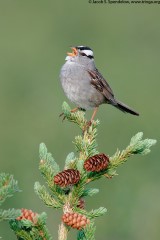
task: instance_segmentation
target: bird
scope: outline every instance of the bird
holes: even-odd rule
[[[94,57],[93,51],[90,47],[84,46],[76,46],[71,48],[72,52],[68,52],[66,57],[65,62],[60,71],[60,78],[61,84],[65,94],[71,102],[75,104],[77,107],[70,111],[74,112],[80,109],[85,111],[89,109],[94,109],[90,122],[93,121],[98,109],[100,105],[106,103],[111,105],[115,107],[125,113],[129,113],[133,115],[139,116],[139,113],[135,111],[131,108],[122,102],[116,99],[112,90],[108,83],[96,67]]]

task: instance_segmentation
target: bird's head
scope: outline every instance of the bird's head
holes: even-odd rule
[[[90,62],[93,62],[94,61],[94,57],[92,49],[86,46],[77,46],[75,47],[71,47],[72,51],[71,53],[69,52],[66,54],[68,55],[65,60],[68,61],[68,60],[74,62],[80,62],[86,64]]]

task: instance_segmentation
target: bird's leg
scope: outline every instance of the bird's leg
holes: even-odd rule
[[[95,107],[91,118],[90,121],[89,120],[84,128],[84,132],[85,131],[91,126],[92,122],[93,121],[96,114],[98,110],[98,107]]]
[[[98,107],[95,107],[91,118],[90,122],[92,122],[98,110]]]

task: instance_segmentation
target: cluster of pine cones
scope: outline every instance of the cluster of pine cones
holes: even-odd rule
[[[105,154],[101,153],[103,154],[98,154],[91,157],[87,159],[84,163],[84,168],[86,171],[93,172],[99,172],[105,170],[108,166],[109,162],[109,158]],[[60,186],[61,187],[66,187],[70,185],[73,185],[79,182],[80,178],[80,174],[78,170],[72,169],[67,169],[57,174],[54,178],[54,183]]]
[[[60,186],[61,187],[66,187],[70,185],[73,185],[78,183],[80,179],[80,173],[78,170],[72,169],[67,169],[57,174],[54,178],[54,183]],[[109,163],[109,159],[106,155],[102,153],[103,154],[98,154],[91,157],[87,159],[84,163],[84,169],[89,172],[99,172],[104,170],[107,169]],[[90,220],[85,216],[81,214],[73,212],[68,212],[62,215],[62,221],[67,225],[78,230],[79,230],[86,227],[86,225],[90,223]],[[84,209],[84,200],[80,198],[77,207]]]

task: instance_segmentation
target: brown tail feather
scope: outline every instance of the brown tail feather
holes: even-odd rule
[[[139,113],[138,113],[130,108],[130,107],[121,102],[117,100],[116,101],[117,104],[115,105],[114,106],[120,110],[126,113],[130,113],[130,114],[139,116]]]

